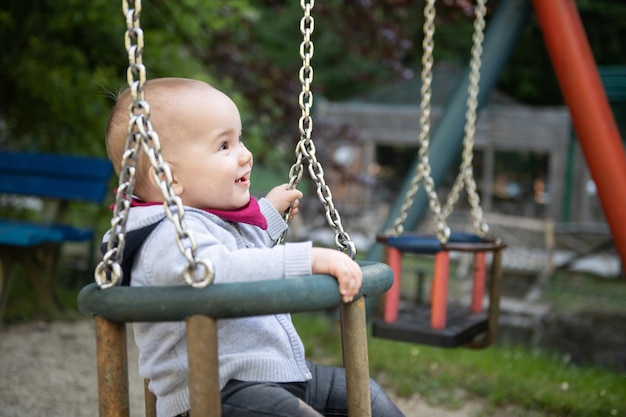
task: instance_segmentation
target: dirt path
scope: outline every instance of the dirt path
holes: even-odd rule
[[[0,333],[0,417],[93,417],[98,415],[96,377],[95,340],[92,320],[84,320],[47,323],[29,323],[5,327]],[[417,397],[406,399],[398,399],[398,404],[408,417],[426,416],[433,417],[473,417],[481,410],[481,404],[475,402],[469,403],[462,409],[453,411],[429,407]],[[129,362],[131,417],[144,416],[143,407],[143,381],[137,376],[136,363],[137,353],[133,342],[129,339]]]

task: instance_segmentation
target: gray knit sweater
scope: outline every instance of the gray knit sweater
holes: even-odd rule
[[[259,205],[268,222],[268,230],[245,224],[228,222],[212,214],[192,208],[185,208],[185,223],[192,232],[198,246],[198,257],[211,260],[215,269],[214,283],[256,281],[311,274],[311,242],[274,244],[287,226],[279,214],[266,199],[260,199]],[[306,364],[303,345],[293,325],[289,313],[236,319],[223,319],[218,321],[218,343],[220,388],[230,380],[290,382],[309,380],[311,376]],[[165,323],[134,323],[135,341],[139,349],[139,374],[150,381],[149,389],[157,395],[157,416],[162,417],[174,416],[189,410],[188,371],[185,322]],[[133,263],[131,286],[143,286],[185,285],[181,273],[187,262],[177,248],[175,228],[169,220],[161,221],[165,216],[163,207],[159,206],[135,207],[130,210],[127,228],[129,232],[157,222],[161,222],[143,243]]]

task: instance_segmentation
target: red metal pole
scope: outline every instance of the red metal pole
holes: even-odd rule
[[[534,6],[561,90],[572,117],[575,129],[589,168],[596,185],[601,203],[623,266],[626,267],[626,156],[617,126],[607,99],[587,37],[574,0],[533,0]]]
[[[449,252],[445,250],[438,252],[435,256],[435,261],[434,274],[431,293],[431,328],[437,330],[442,330],[446,329],[447,313],[448,285],[449,271]]]
[[[399,249],[392,247],[388,247],[387,258],[387,262],[394,274],[394,281],[391,288],[387,292],[385,297],[384,316],[384,321],[387,323],[394,323],[397,321],[399,313],[399,305],[401,284],[402,268],[402,254]]]

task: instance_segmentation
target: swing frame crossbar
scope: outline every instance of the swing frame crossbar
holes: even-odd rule
[[[393,274],[388,265],[375,262],[360,262],[363,275],[363,284],[358,297],[350,303],[343,304],[334,278],[328,275],[316,275],[247,283],[213,284],[201,289],[185,286],[161,287],[113,287],[103,290],[94,283],[83,288],[78,297],[78,306],[82,313],[94,317],[96,333],[99,405],[99,417],[129,417],[128,377],[126,323],[139,322],[186,321],[189,364],[189,383],[191,416],[221,417],[219,377],[217,319],[243,317],[270,314],[307,312],[340,306],[344,366],[346,370],[348,407],[350,417],[371,417],[365,299],[382,294],[390,288],[393,282]],[[147,389],[148,380],[144,382],[145,390],[146,417],[156,417],[156,397]]]
[[[448,348],[462,347],[483,348],[490,346],[495,340],[498,327],[502,272],[502,252],[506,245],[500,241],[479,237],[473,234],[453,233],[446,244],[441,244],[435,236],[404,235],[396,237],[380,236],[376,240],[386,246],[386,259],[394,275],[394,283],[391,288],[385,295],[382,308],[382,317],[373,320],[373,336],[389,339]],[[429,303],[425,304],[401,302],[402,260],[404,252],[434,256],[434,271]],[[448,306],[448,285],[450,252],[474,253],[474,268],[472,292],[469,307]],[[492,261],[487,280],[486,256],[488,252],[492,253]],[[488,285],[488,308],[484,309],[485,290]]]

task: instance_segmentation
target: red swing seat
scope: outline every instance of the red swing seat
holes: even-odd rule
[[[373,336],[383,338],[449,348],[462,346],[477,347],[486,347],[493,342],[497,328],[501,272],[501,250],[506,246],[499,241],[482,238],[475,234],[459,233],[452,233],[447,243],[443,244],[434,236],[411,234],[404,234],[396,237],[390,236],[378,236],[377,241],[386,245],[387,262],[394,273],[394,284],[386,294],[382,311],[382,317],[373,320]],[[403,253],[434,255],[434,273],[429,304],[413,303],[400,298]],[[470,308],[448,305],[448,290],[449,260],[451,251],[474,253],[474,273]],[[483,303],[487,281],[486,255],[489,251],[493,254],[489,284],[489,308],[485,311]]]

